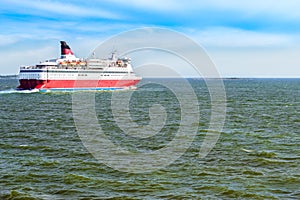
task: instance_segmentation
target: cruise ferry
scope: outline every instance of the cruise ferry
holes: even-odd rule
[[[76,57],[69,46],[65,41],[60,41],[61,45],[61,54],[60,58],[47,60],[39,63],[33,66],[26,66],[20,67],[19,78],[19,84],[18,89],[30,90],[37,89],[41,91],[62,90],[114,90],[119,89],[134,88],[137,83],[142,79],[135,74],[131,65],[131,59],[126,57],[120,58],[117,57],[115,52],[113,52],[110,58],[104,59],[96,58],[95,55],[91,58],[85,59],[81,59]]]

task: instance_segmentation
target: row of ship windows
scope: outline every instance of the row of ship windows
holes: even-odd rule
[[[74,74],[79,73],[127,73],[128,71],[128,69],[122,69],[118,68],[118,71],[114,71],[112,70],[108,71],[102,70],[104,71],[98,70],[73,70],[69,71],[63,70],[47,70],[43,69],[39,70],[34,69],[32,70],[29,69],[23,70],[21,68],[20,73],[76,73]]]
[[[124,74],[115,74],[112,76],[124,76]],[[110,76],[112,75],[106,74],[102,74],[99,76]],[[77,76],[87,76],[87,74],[80,74]]]
[[[48,76],[48,78],[55,77],[73,77],[76,75],[74,74],[52,74]],[[35,79],[40,78],[44,79],[42,78],[47,78],[47,76],[43,75],[45,76],[35,75],[25,75],[27,76],[23,76],[22,78],[29,79]],[[114,76],[124,76],[124,74],[114,74]],[[89,76],[86,74],[78,74],[78,76]],[[102,74],[99,76],[110,76],[112,75],[106,74]]]
[[[52,76],[58,76],[56,75],[61,76],[66,76],[65,74],[56,74]],[[114,76],[124,76],[124,74],[114,74]],[[89,76],[86,74],[78,74],[78,76]],[[111,76],[108,74],[102,74],[99,76]],[[76,76],[73,74],[67,74],[67,76],[72,76]]]
[[[51,76],[74,76],[77,74],[51,74],[53,75],[48,75]],[[123,76],[126,74],[114,74],[114,76]],[[86,74],[78,74],[78,76],[89,76]],[[111,76],[108,74],[102,74],[99,76]]]
[[[24,75],[19,78],[24,79],[37,79],[41,77],[38,75],[28,75],[24,76]],[[42,78],[43,78],[43,77],[42,76]]]
[[[68,71],[52,70],[47,71],[49,70],[22,70],[19,72],[24,73],[37,73],[35,72],[44,73],[61,73],[70,74],[87,73],[115,73],[113,74],[118,73],[120,73],[125,74],[123,73],[128,73],[128,70],[116,71],[100,71],[100,72],[96,70],[94,71]],[[132,73],[131,71],[130,73]]]

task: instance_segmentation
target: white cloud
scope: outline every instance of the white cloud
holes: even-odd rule
[[[84,7],[83,4],[73,4],[65,2],[53,1],[49,0],[45,1],[25,0],[20,1],[18,0],[3,0],[7,5],[11,5],[16,7],[17,8],[22,8],[28,9],[27,11],[32,13],[34,9],[40,11],[44,14],[54,13],[62,15],[71,16],[81,16],[90,17],[88,16],[97,17],[115,19],[125,18],[124,17],[124,16],[99,8],[100,7],[94,8],[93,6],[89,7]],[[24,9],[23,10],[24,13]]]
[[[269,78],[273,77],[286,78],[300,78],[300,61],[299,56],[300,52],[300,48],[289,48],[287,49],[274,49],[267,51],[260,49],[256,49],[243,51],[235,49],[227,49],[226,51],[210,50],[209,53],[211,58],[216,65],[220,73],[224,77],[262,77]]]
[[[300,5],[300,1],[296,0],[267,0],[263,1],[259,0],[248,0],[244,1],[228,0],[210,0],[203,4],[200,1],[198,5],[201,6],[201,4],[206,8],[212,7],[213,8],[228,10],[239,11],[243,12],[250,15],[260,14],[261,15],[266,16],[270,15],[277,18],[277,19],[286,18],[300,18],[300,14],[299,9]]]
[[[24,49],[18,49],[16,48],[8,50],[1,50],[0,52],[1,58],[5,58],[6,59],[1,59],[0,64],[0,68],[1,74],[17,74],[19,71],[19,67],[22,65],[32,65],[44,59],[48,59],[54,56],[56,54],[54,53],[56,49],[53,47],[39,47],[41,48],[25,47],[24,45]]]
[[[17,42],[19,37],[14,35],[0,35],[0,46],[4,46],[12,44],[16,42]]]
[[[144,1],[140,0],[125,0],[127,1],[119,0],[106,0],[106,1],[115,3],[124,6],[136,8],[146,10],[160,11],[167,12],[175,12],[178,14],[190,14],[194,15],[201,14],[201,10],[232,11],[241,12],[250,17],[258,17],[255,15],[265,16],[269,16],[274,17],[278,19],[300,19],[300,14],[299,9],[300,5],[300,1],[296,0],[263,0],[265,1],[257,0],[247,0],[243,1],[231,0],[208,0],[204,1],[194,0],[187,1],[177,0],[167,0],[163,1],[159,0],[148,0]]]
[[[60,45],[59,41],[63,38],[51,39],[46,39],[48,38],[40,39],[37,44],[37,41],[31,38],[23,38],[27,36],[15,36],[20,39],[14,43],[15,44],[8,48],[6,47],[0,48],[0,57],[6,59],[1,59],[0,64],[0,74],[14,74],[18,73],[20,66],[25,65],[33,65],[39,62],[47,59],[56,58],[60,57]],[[76,56],[80,58],[85,58],[89,56],[92,52],[105,38],[94,38],[86,37],[84,38],[73,38],[66,41],[72,49]],[[0,35],[0,43],[2,37]],[[7,43],[3,45],[11,45]]]
[[[0,73],[14,73],[21,64],[33,64],[37,61],[59,55],[59,43],[55,43],[60,40],[67,40],[78,57],[85,57],[102,41],[114,33],[139,26],[141,24],[131,23],[130,21],[112,24],[106,20],[92,21],[87,20],[82,22],[76,20],[78,16],[114,19],[123,19],[125,15],[137,19],[141,18],[140,23],[146,23],[141,13],[129,12],[133,9],[159,12],[166,15],[191,16],[196,19],[203,17],[208,19],[212,16],[206,14],[211,11],[213,15],[217,15],[220,10],[233,15],[224,17],[224,21],[233,22],[230,17],[253,18],[249,26],[259,24],[258,19],[264,21],[272,18],[272,27],[283,26],[289,29],[290,25],[281,20],[292,20],[294,24],[298,24],[300,19],[300,1],[294,0],[285,1],[281,0],[268,0],[264,1],[254,0],[239,1],[233,0],[218,0],[200,1],[192,0],[187,2],[176,0],[149,0],[145,1],[135,0],[122,1],[118,0],[106,0],[110,7],[101,6],[103,1],[96,2],[92,1],[81,4],[75,1],[42,0],[1,0],[1,9],[11,10],[15,13],[53,16],[53,21],[40,18],[17,20],[13,18],[9,19],[2,24],[3,28],[0,34],[0,55],[2,59]],[[180,29],[200,44],[214,52],[215,59],[220,67],[223,75],[257,76],[263,74],[277,76],[281,74],[288,76],[292,74],[299,77],[299,49],[293,49],[300,41],[300,37],[296,32],[290,33],[285,29],[277,29],[279,33],[264,31],[246,30],[235,28],[226,27],[227,24],[222,22],[222,15],[211,18],[225,27],[210,27],[211,20],[203,25],[199,24],[208,28],[204,29],[188,30],[187,26],[193,27],[194,22],[188,23],[181,28],[175,26],[176,30]],[[111,2],[115,3],[118,10],[125,9],[120,13],[114,12]],[[36,43],[42,44],[43,48],[32,48]],[[74,17],[74,19],[64,20],[64,16]],[[11,44],[11,50],[1,48]],[[168,22],[173,20],[162,18],[162,22]],[[269,26],[264,30],[270,30]],[[24,48],[18,48],[24,44]],[[239,17],[238,13],[244,15]],[[16,44],[16,48],[12,44]]]
[[[208,53],[222,75],[226,77],[300,77],[300,59],[298,59],[300,51],[298,47],[292,48],[271,48],[265,51],[265,49],[260,47],[239,49],[240,48],[228,48],[228,46],[223,46],[226,48],[215,48],[209,49]],[[45,40],[36,43],[33,39],[31,44],[27,42],[23,45],[22,41],[18,41],[11,49],[0,48],[0,57],[6,59],[2,59],[0,65],[0,74],[17,74],[20,65],[27,65],[34,64],[45,59],[54,58],[59,56],[59,40]],[[95,47],[106,38],[84,37],[82,38],[74,38],[67,42],[78,57],[87,57]],[[243,34],[257,34],[257,45],[261,44],[261,41],[266,39],[270,36],[268,34],[262,35],[255,33],[245,31]],[[213,37],[222,41],[222,35],[216,29],[206,30],[208,35],[214,32]],[[210,38],[204,45],[199,38],[198,42],[206,47],[210,41],[212,46],[214,43],[214,39]],[[233,30],[227,30],[228,34],[231,32],[235,32],[235,36],[240,35],[241,30]],[[285,38],[286,36],[280,36],[277,42],[277,46],[285,42],[285,39],[281,40],[281,37]],[[247,44],[242,37],[241,39],[245,46]],[[278,36],[274,35],[275,41]],[[226,44],[227,43],[221,45],[231,45],[230,43]],[[195,40],[195,36],[191,37]],[[287,39],[287,43],[289,43],[289,39]],[[215,44],[220,46],[220,43]],[[250,43],[251,39],[247,41]],[[13,40],[14,36],[10,39]]]
[[[298,40],[297,36],[293,35],[272,33],[251,31],[239,29],[222,27],[208,28],[210,29],[192,31],[189,35],[196,40],[205,46],[216,47],[244,47],[251,48],[256,47],[254,48],[269,47],[284,47],[292,45]]]
[[[106,1],[115,3],[116,4],[130,7],[135,8],[150,10],[156,10],[160,11],[171,10],[177,10],[177,11],[186,3],[182,3],[185,1],[163,0],[125,0],[127,1],[119,0],[106,0]]]

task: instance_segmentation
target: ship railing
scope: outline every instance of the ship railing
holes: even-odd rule
[[[36,69],[36,66],[21,66],[20,69]]]

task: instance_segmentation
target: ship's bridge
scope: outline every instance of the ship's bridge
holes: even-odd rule
[[[74,55],[68,54],[66,55],[61,55],[60,59],[58,60],[65,61],[77,61],[80,59],[78,58]]]
[[[40,69],[45,68],[50,68],[55,67],[57,66],[56,59],[50,59],[52,60],[47,60],[43,62],[40,62],[40,63],[36,65],[36,68]]]

